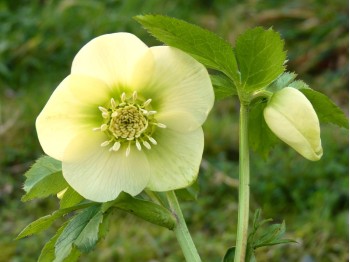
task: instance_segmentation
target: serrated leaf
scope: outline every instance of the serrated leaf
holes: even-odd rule
[[[254,213],[253,222],[253,229],[255,230],[259,227],[260,223],[259,222],[261,214],[261,209],[259,208],[260,209],[256,209]]]
[[[61,172],[61,162],[45,155],[44,157],[39,158],[36,162],[25,175],[27,178],[24,184],[24,189],[27,193],[22,197],[22,201],[27,201],[36,198],[41,198],[46,197],[52,194],[55,194],[68,186],[67,182],[64,179]]]
[[[308,88],[301,88],[300,91],[306,96],[313,106],[319,118],[320,122],[327,123],[331,123],[349,129],[349,120],[341,109],[336,105],[325,95],[312,89]]]
[[[267,222],[272,221],[271,219],[260,220],[261,210],[257,209],[254,215],[253,228],[248,237],[247,245],[246,262],[256,262],[256,259],[254,253],[256,249],[261,247],[289,243],[295,243],[296,241],[288,239],[282,239],[285,232],[285,224],[284,220],[281,224],[274,224],[267,227],[262,234],[257,232],[261,230],[261,226]]]
[[[57,219],[63,216],[64,215],[76,210],[88,207],[92,205],[95,205],[95,203],[87,203],[83,204],[64,209],[61,209],[54,212],[50,215],[45,216],[38,219],[31,223],[20,232],[16,239],[20,239],[24,237],[39,233],[40,232],[46,229]]]
[[[271,225],[266,229],[265,233],[256,240],[255,239],[254,244],[253,246],[255,250],[256,248],[269,245],[269,243],[272,243],[280,239],[285,232],[285,223],[284,221],[280,224],[275,224]]]
[[[209,68],[218,70],[224,73],[236,83],[239,84],[239,74],[236,59],[231,45],[226,41],[217,35],[200,27],[178,19],[160,15],[139,15],[134,18],[148,31],[155,37],[166,44],[177,48],[189,54]]]
[[[27,179],[24,185],[24,190],[27,192],[31,190],[35,185],[37,182],[37,180],[40,180],[49,174],[60,172],[62,168],[61,167],[61,162],[48,156],[43,156],[36,160],[36,161],[32,167],[24,174],[27,178]]]
[[[309,89],[309,85],[307,85],[304,81],[300,80],[296,80],[289,84],[289,87],[292,87],[298,89]]]
[[[102,222],[103,218],[103,214],[102,212],[98,212],[86,225],[77,238],[74,242],[74,243],[77,247],[79,251],[85,252],[89,252],[90,250],[94,248],[99,238],[99,233],[100,225]]]
[[[70,253],[63,261],[64,262],[74,262],[78,261],[79,257],[80,257],[81,253],[74,245]]]
[[[98,236],[99,238],[100,239],[105,237],[107,233],[109,228],[109,224],[111,215],[110,216],[111,212],[105,212],[107,213],[103,213],[103,219],[101,224],[100,225]],[[102,213],[102,210],[101,211]]]
[[[76,205],[85,199],[73,189],[74,188],[68,187],[61,200],[60,201],[60,208],[62,209],[71,207]]]
[[[191,186],[182,189],[176,190],[175,191],[176,195],[180,201],[196,201],[199,193],[199,184],[197,179]]]
[[[249,128],[248,132],[249,140],[250,147],[256,152],[262,156],[262,157],[267,158],[268,154],[273,146],[279,141],[269,128],[266,123],[263,115],[263,111],[267,104],[263,101],[259,101],[254,104],[250,107],[249,122]]]
[[[38,259],[38,262],[50,262],[54,260],[55,258],[55,244],[59,236],[60,236],[64,229],[67,225],[67,223],[64,223],[57,231],[53,237],[47,242],[41,251],[41,253]]]
[[[264,244],[263,246],[270,246],[282,244],[294,243],[298,243],[297,241],[290,239],[277,239],[279,240],[272,241]]]
[[[238,38],[236,42],[235,52],[239,70],[241,74],[241,88],[249,92],[266,87],[276,79],[285,70],[284,63],[286,59],[286,52],[283,51],[284,43],[279,34],[271,29],[265,30],[260,27],[248,30],[240,36]]]
[[[226,253],[222,261],[223,262],[232,262],[234,261],[235,253],[235,247],[230,247],[226,252]]]
[[[154,224],[165,227],[171,230],[175,227],[176,223],[175,219],[171,212],[167,209],[163,207],[152,202],[136,198],[133,197],[126,193],[122,192],[116,200],[105,203],[102,206],[102,211],[104,212],[110,208],[110,207],[114,207],[123,210]]]
[[[229,78],[222,74],[220,74],[215,75],[210,75],[212,84],[214,89],[215,95],[215,99],[218,100],[231,96],[237,95],[237,91],[235,86],[234,84]]]
[[[55,244],[55,258],[54,262],[58,262],[62,261],[70,255],[73,248],[73,244],[76,245],[79,250],[83,252],[91,250],[96,245],[98,238],[98,230],[100,223],[101,216],[103,217],[100,210],[101,205],[96,205],[85,209],[70,220],[60,236],[58,238]]]
[[[254,214],[253,223],[253,233],[255,233],[257,229],[266,223],[273,221],[271,218],[262,220],[260,219],[261,213],[261,209],[259,208],[258,210],[257,208]]]
[[[250,235],[254,236],[259,227],[260,227],[264,224],[268,222],[270,222],[273,220],[271,219],[266,219],[262,220],[260,219],[261,213],[261,209],[259,208],[260,209],[256,209],[254,214],[253,221],[253,229],[251,233],[250,234]]]
[[[286,87],[290,86],[290,85],[293,81],[296,82],[298,82],[293,80],[297,77],[297,74],[296,74],[292,72],[285,72],[282,74],[273,82],[267,87],[267,90],[273,92],[273,93],[278,91]]]

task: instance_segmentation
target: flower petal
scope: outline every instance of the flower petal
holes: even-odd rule
[[[315,162],[321,158],[323,153],[320,136],[320,130],[319,121],[316,112],[307,98],[299,91],[290,87],[286,87],[273,95],[269,103],[264,110],[264,117],[267,124],[272,131],[283,141],[293,148],[304,157]]]
[[[157,119],[172,129],[181,132],[186,132],[194,130],[201,126],[205,120],[214,103],[214,93],[208,73],[204,66],[185,53],[175,48],[163,46],[150,48],[148,53],[146,53],[135,69],[132,84],[145,98],[151,98],[154,109],[158,112]]]
[[[100,36],[90,41],[78,52],[73,61],[71,72],[74,74],[83,74],[96,77],[104,81],[109,85],[115,87],[119,85],[124,86],[129,84],[132,72],[137,62],[149,48],[139,39],[135,35],[128,33],[115,33]]]
[[[204,147],[204,137],[202,127],[185,134],[167,129],[163,129],[158,131],[154,134],[158,144],[152,147],[153,148],[146,153],[151,167],[151,177],[147,188],[156,191],[167,191],[186,187],[192,184],[197,177]]]
[[[59,160],[62,160],[64,150],[70,142],[72,138],[83,131],[91,133],[93,128],[99,126],[99,122],[101,117],[98,107],[108,101],[110,91],[106,84],[97,79],[85,76],[69,75],[60,84],[53,93],[42,111],[37,118],[36,123],[36,127],[40,143],[45,153]]]
[[[91,140],[90,136],[85,135],[81,135],[72,140],[65,152],[64,159],[62,166],[63,175],[69,185],[81,195],[87,199],[98,202],[106,202],[114,199],[123,191],[128,193],[134,196],[140,193],[146,186],[149,180],[150,172],[148,161],[143,151],[138,151],[133,145],[130,149],[130,153],[126,158],[126,145],[122,146],[117,152],[110,152],[108,147],[101,147],[99,143]]]

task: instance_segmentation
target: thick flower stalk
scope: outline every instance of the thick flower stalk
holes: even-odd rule
[[[293,148],[305,158],[312,161],[317,161],[322,157],[323,151],[320,136],[320,127],[317,115],[312,105],[309,101],[298,89],[287,87],[273,94],[264,111],[264,117],[266,122],[269,127],[276,135],[279,138]]]
[[[146,188],[155,191],[166,191],[186,187],[196,179],[204,147],[203,131],[201,127],[214,103],[213,89],[206,68],[184,52],[174,48],[163,46],[149,48],[134,35],[127,33],[116,33],[98,37],[86,44],[74,58],[70,74],[58,86],[37,119],[36,126],[39,139],[45,153],[61,161],[63,175],[72,188],[87,199],[99,202],[113,200],[123,191],[135,196]]]

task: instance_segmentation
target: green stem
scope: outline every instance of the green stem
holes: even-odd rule
[[[174,215],[176,216],[177,224],[174,230],[177,239],[180,245],[187,262],[201,262],[201,260],[187,227],[186,223],[183,216],[181,209],[174,191],[169,191],[168,193],[167,191],[167,196],[170,207]]]
[[[234,262],[243,262],[245,261],[247,242],[248,234],[249,212],[249,155],[248,132],[248,126],[249,106],[241,103],[240,112],[239,142],[239,195],[238,218],[238,224],[236,240],[235,258]]]

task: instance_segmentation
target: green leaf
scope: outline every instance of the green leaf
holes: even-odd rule
[[[70,253],[63,261],[64,262],[74,262],[78,261],[79,257],[80,257],[81,253],[74,245]]]
[[[285,232],[285,223],[284,221],[280,224],[274,224],[269,226],[266,230],[264,234],[262,235],[256,240],[255,241],[253,245],[254,249],[261,247],[281,244],[292,243],[296,243],[296,241],[289,239],[282,239],[283,236]]]
[[[306,96],[313,106],[317,114],[320,121],[324,123],[331,123],[349,129],[349,123],[348,119],[342,110],[336,105],[325,95],[312,89],[302,88],[301,87],[300,91]]]
[[[57,210],[50,215],[45,216],[38,219],[31,223],[20,232],[16,239],[20,239],[24,237],[39,233],[40,232],[46,229],[57,219],[63,216],[64,215],[76,210],[88,207],[92,205],[97,205],[94,203],[85,203],[83,204],[77,205],[69,208]]]
[[[267,219],[261,220],[260,218],[261,214],[261,210],[260,208],[256,210],[254,214],[253,223],[253,229],[252,233],[255,234],[259,227],[260,227],[264,224],[268,222],[274,221],[270,218],[271,219]]]
[[[288,239],[282,239],[285,232],[285,224],[284,220],[281,224],[274,224],[270,225],[266,228],[265,228],[263,233],[258,234],[258,231],[261,231],[261,227],[268,222],[272,221],[272,219],[268,219],[262,220],[260,218],[261,212],[260,208],[255,211],[253,223],[253,228],[248,237],[247,248],[247,252],[246,261],[252,262],[256,261],[254,254],[255,250],[260,247],[289,243],[295,243],[296,241]]]
[[[60,236],[64,229],[67,225],[67,223],[64,223],[57,231],[55,235],[46,243],[42,250],[40,255],[38,259],[38,262],[50,262],[54,260],[55,258],[55,244],[59,236]]]
[[[27,178],[24,184],[24,189],[27,193],[22,197],[22,201],[27,201],[36,198],[41,198],[46,197],[52,194],[55,194],[68,186],[67,182],[64,179],[61,172],[61,162],[45,155],[44,157],[39,158],[36,162],[25,175]]]
[[[199,184],[197,179],[191,186],[182,189],[176,190],[175,191],[176,195],[180,201],[196,201],[199,193]]]
[[[61,209],[68,208],[74,206],[78,204],[83,200],[84,200],[84,197],[83,197],[74,190],[73,188],[69,187],[68,187],[62,198],[60,202],[60,207]]]
[[[235,252],[235,247],[232,247],[228,249],[222,261],[223,262],[234,262]],[[251,250],[251,253],[248,249],[248,246],[247,249],[245,261],[248,262],[256,262],[255,256],[254,254],[254,250]]]
[[[155,37],[166,44],[177,48],[189,54],[209,68],[221,71],[234,81],[237,85],[239,82],[239,74],[236,59],[231,45],[226,41],[217,35],[200,27],[175,18],[159,15],[139,15],[134,18],[148,31]]]
[[[55,258],[54,262],[62,261],[72,253],[73,247],[73,243],[80,251],[85,252],[89,251],[94,248],[98,240],[98,232],[99,226],[103,218],[101,211],[101,205],[95,205],[87,208],[77,215],[71,219],[61,234],[58,238],[55,244]]]
[[[99,238],[99,229],[103,219],[103,214],[102,212],[98,212],[86,225],[77,238],[74,242],[74,243],[80,251],[85,252],[89,252],[96,244]]]
[[[304,81],[300,80],[295,80],[297,81],[294,81],[287,86],[292,87],[298,89],[305,89],[303,88],[309,89],[309,87]]]
[[[285,232],[285,223],[284,221],[280,224],[274,224],[269,226],[263,235],[259,237],[259,239],[254,242],[254,247],[255,249],[259,247],[266,246],[270,243],[274,242],[282,237]]]
[[[263,111],[266,106],[266,102],[260,100],[253,104],[250,109],[249,120],[249,128],[248,132],[249,140],[250,147],[256,152],[262,156],[262,157],[267,158],[268,154],[273,146],[278,143],[279,140],[277,138],[269,128],[266,123],[263,115]]]
[[[293,81],[295,82],[299,82],[294,80],[297,76],[297,74],[290,72],[285,72],[282,74],[273,82],[267,87],[267,90],[272,92],[276,92],[286,87],[290,86],[290,85]]]
[[[230,247],[226,252],[226,253],[222,261],[223,262],[232,262],[234,261],[235,253],[235,247]]]
[[[111,215],[111,212],[102,212],[102,208],[101,207],[101,211],[103,214],[103,219],[101,224],[100,224],[98,236],[99,239],[104,238],[108,232],[109,228],[110,219]]]
[[[237,91],[235,86],[234,84],[229,78],[222,74],[218,74],[214,75],[210,75],[212,84],[214,88],[215,96],[216,100],[218,100],[231,96],[237,95]]]
[[[273,241],[271,241],[269,242],[264,244],[263,246],[270,246],[282,244],[294,243],[298,243],[297,241],[290,239],[277,239]],[[258,248],[257,246],[256,248]]]
[[[254,253],[252,253],[247,257],[246,261],[252,262],[256,262],[257,261],[255,256]]]
[[[175,228],[176,222],[175,218],[169,210],[163,207],[152,202],[135,198],[126,193],[122,192],[116,200],[108,202],[103,204],[102,209],[103,213],[111,207],[114,207],[123,210],[154,224],[165,227],[171,230]]]
[[[240,36],[238,38],[236,42],[235,52],[238,65],[241,76],[241,88],[249,92],[251,92],[266,87],[278,77],[285,70],[284,65],[286,58],[286,52],[283,51],[284,43],[279,34],[271,29],[265,30],[260,27],[248,30]]]

